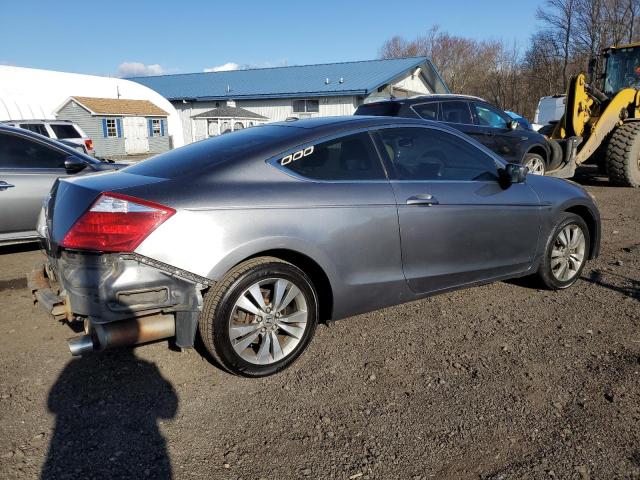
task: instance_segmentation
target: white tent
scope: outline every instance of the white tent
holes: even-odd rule
[[[0,120],[45,119],[55,119],[54,111],[66,100],[72,96],[149,100],[168,113],[168,132],[173,138],[173,147],[184,146],[184,140],[181,120],[177,112],[170,102],[153,90],[138,83],[123,79],[10,66],[0,65]]]

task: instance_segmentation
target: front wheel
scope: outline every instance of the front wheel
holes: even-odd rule
[[[546,171],[546,165],[544,160],[541,155],[530,153],[525,154],[523,164],[529,169],[529,173],[536,175],[544,175]]]
[[[565,213],[557,223],[547,241],[544,257],[538,271],[538,275],[544,284],[549,288],[555,290],[567,288],[574,284],[579,277],[584,267],[589,254],[590,237],[587,225],[580,216],[570,213]]]
[[[241,263],[230,271],[204,297],[204,307],[200,318],[199,329],[204,345],[220,365],[232,373],[252,377],[260,377],[273,374],[287,367],[297,359],[307,347],[315,331],[318,315],[318,300],[313,284],[304,272],[290,263],[271,257],[261,257]]]

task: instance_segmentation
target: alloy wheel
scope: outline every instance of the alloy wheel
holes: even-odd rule
[[[525,165],[528,169],[531,174],[538,175],[545,175],[545,164],[543,160],[537,157],[532,157],[527,160]]]
[[[255,283],[243,292],[235,303],[230,315],[228,332],[233,349],[244,360],[255,365],[268,365],[286,358],[300,343],[307,327],[308,312],[306,300],[299,288],[292,281],[282,278],[269,278]]]
[[[579,226],[575,224],[568,224],[555,237],[553,246],[551,252],[551,271],[555,278],[562,282],[566,282],[574,278],[579,271],[585,259],[586,242],[584,234]]]

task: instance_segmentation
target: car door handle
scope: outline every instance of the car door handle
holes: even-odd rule
[[[3,191],[9,188],[12,188],[16,186],[3,181],[0,181],[0,191]]]
[[[438,200],[431,194],[420,194],[418,195],[412,196],[407,199],[406,202],[407,205],[428,206],[435,205],[439,204]]]

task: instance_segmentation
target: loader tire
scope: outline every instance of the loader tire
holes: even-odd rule
[[[611,183],[618,186],[640,187],[640,122],[628,122],[617,128],[613,133],[608,143],[606,154],[606,161],[609,178]]]

